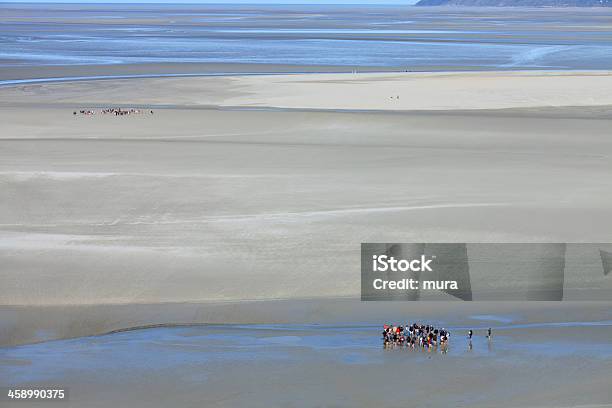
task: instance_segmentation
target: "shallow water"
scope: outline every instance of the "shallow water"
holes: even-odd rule
[[[528,361],[536,357],[591,356],[608,359],[612,358],[612,345],[599,335],[580,343],[566,338],[557,330],[564,330],[569,333],[587,328],[607,334],[612,328],[612,321],[604,322],[585,322],[539,323],[496,326],[493,341],[489,342],[484,336],[485,326],[473,326],[476,332],[471,349],[465,335],[467,329],[463,327],[451,327],[451,343],[446,355],[437,348],[430,351],[414,350],[400,346],[384,348],[380,336],[380,328],[372,325],[213,325],[151,328],[112,333],[107,335],[63,340],[0,349],[0,366],[14,385],[56,381],[75,373],[85,377],[121,366],[125,375],[136,375],[152,368],[159,372],[176,370],[187,364],[207,364],[218,363],[241,364],[248,362],[261,361],[283,364],[283,361],[304,362],[320,359],[346,365],[371,365],[384,364],[390,357],[416,361],[433,358],[450,359],[484,357],[494,360],[512,359]],[[544,343],[541,338],[522,337],[518,342],[515,335],[530,328],[557,329]]]
[[[480,9],[476,10],[436,9],[391,6],[259,5],[49,5],[41,6],[0,4],[2,31],[0,38],[0,66],[28,66],[46,64],[111,64],[160,62],[241,63],[399,67],[428,70],[462,68],[475,69],[604,69],[612,67],[612,10],[508,10]]]
[[[404,347],[384,348],[380,336],[380,327],[366,324],[332,325],[307,324],[213,325],[151,328],[112,333],[106,335],[55,341],[0,349],[0,365],[4,386],[68,389],[68,400],[53,406],[82,407],[128,406],[133,407],[203,406],[296,407],[328,406],[343,407],[398,406],[396,401],[404,401],[409,406],[461,406],[480,407],[503,406],[567,406],[610,403],[609,386],[604,380],[612,368],[612,322],[590,322],[529,324],[503,323],[494,327],[494,339],[490,343],[484,336],[486,326],[480,320],[473,319],[476,334],[470,346],[463,327],[450,327],[452,335],[448,352],[413,350]],[[489,315],[488,321],[514,321],[514,317]],[[543,398],[543,390],[555,390],[554,397]],[[39,402],[20,402],[14,406],[38,406]],[[587,367],[590,376],[582,375]]]

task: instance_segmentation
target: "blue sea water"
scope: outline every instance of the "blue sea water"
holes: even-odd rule
[[[149,63],[246,63],[362,67],[394,67],[418,70],[476,69],[612,69],[612,10],[583,10],[487,9],[460,10],[393,6],[255,5],[126,5],[107,4],[73,5],[65,4],[25,5],[0,3],[0,68],[24,66]]]

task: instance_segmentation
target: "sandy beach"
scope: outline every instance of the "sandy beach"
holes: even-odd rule
[[[14,379],[11,385],[69,383],[72,390],[67,406],[108,406],[109,400],[134,406],[156,406],[177,402],[186,406],[352,406],[423,404],[463,406],[610,406],[607,375],[610,371],[610,278],[593,269],[565,279],[567,302],[477,302],[359,303],[359,251],[361,242],[609,242],[612,229],[612,139],[612,74],[605,72],[488,73],[438,73],[322,74],[140,79],[29,84],[0,88],[0,264],[0,367]],[[444,356],[402,352],[402,365],[378,343],[378,325],[382,320],[416,318],[444,322],[461,333],[468,327],[497,327],[500,335],[492,349],[479,340],[473,353],[467,350],[463,334],[458,334],[452,353]],[[118,105],[143,109],[143,114],[124,117],[72,114],[80,109],[99,109]],[[418,363],[435,384],[419,377],[406,386],[405,367]],[[97,336],[111,331],[143,326],[218,323],[214,326],[161,327]],[[594,299],[571,288],[597,288],[603,296]],[[485,292],[474,275],[476,301]],[[125,366],[120,378],[112,374],[113,363]],[[104,351],[105,362],[83,350]],[[345,324],[350,341],[333,329]],[[335,385],[316,379],[336,375]],[[77,357],[57,364],[65,352]],[[116,399],[104,393],[111,388],[118,392]],[[137,359],[135,350],[154,357]],[[504,372],[492,382],[491,372]],[[55,339],[73,339],[25,345]],[[515,383],[512,393],[504,384]]]
[[[414,111],[485,110],[555,107],[591,107],[612,105],[612,73],[606,71],[562,72],[515,71],[511,72],[395,73],[343,73],[296,75],[266,75],[130,79],[111,81],[85,81],[17,86],[2,90],[2,101],[9,101],[13,104],[50,103],[108,105],[120,100],[123,104],[146,105],[252,108],[274,108],[310,110]]]
[[[350,74],[201,78],[168,78],[33,84],[0,89],[0,118],[4,125],[0,153],[2,261],[0,304],[21,305],[227,301],[254,299],[350,297],[358,295],[359,242],[608,242],[611,226],[610,133],[612,76],[605,73],[457,73],[453,74]],[[145,106],[156,113],[124,118],[72,115],[78,108],[115,106],[114,100],[125,106]],[[396,94],[411,89],[397,102],[389,102],[383,98],[392,88]],[[611,285],[602,275],[589,278],[594,286]],[[338,109],[363,109],[371,112],[345,112]],[[457,96],[450,100],[447,88]]]

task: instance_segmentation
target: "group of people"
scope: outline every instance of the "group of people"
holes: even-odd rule
[[[382,335],[385,347],[405,346],[414,349],[418,347],[425,350],[430,350],[439,346],[441,347],[443,353],[447,351],[451,332],[444,328],[438,329],[432,325],[415,323],[410,325],[392,325],[384,324]],[[474,331],[470,329],[466,335],[469,341],[468,348],[472,349],[472,339],[474,335]],[[492,328],[487,328],[486,337],[489,342],[492,340]]]
[[[384,325],[382,335],[385,346],[392,345],[405,346],[413,349],[417,347],[425,349],[436,348],[439,344],[444,350],[448,344],[450,336],[450,332],[444,328],[440,329],[428,324],[423,324],[416,323],[409,325]]]
[[[101,109],[99,113],[104,115],[109,114],[116,116],[121,116],[141,114],[147,113],[146,111],[139,109],[133,108],[125,109],[119,108],[111,107],[109,108]],[[73,111],[73,115],[81,114],[82,115],[95,115],[97,111],[93,110],[89,110],[83,109],[78,111]],[[149,114],[153,114],[153,110],[149,110]]]
[[[97,113],[93,110],[79,110],[78,113],[82,115],[94,115]],[[77,111],[75,111],[74,110],[73,115],[77,115]]]

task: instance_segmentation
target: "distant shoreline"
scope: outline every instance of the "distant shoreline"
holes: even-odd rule
[[[267,64],[232,64],[227,70],[224,63],[217,72],[211,69],[215,66],[206,67],[200,72],[153,72],[147,73],[144,67],[140,73],[121,73],[120,69],[105,70],[102,66],[79,66],[75,72],[72,66],[52,66],[66,69],[68,73],[79,73],[79,67],[83,75],[49,76],[40,76],[39,71],[46,71],[45,66],[39,67],[31,72],[27,72],[19,78],[4,79],[7,75],[0,70],[0,87],[7,87],[25,85],[88,81],[139,79],[207,77],[292,75],[325,74],[353,74],[405,73],[439,74],[448,73],[529,72],[539,72],[543,70],[534,68],[508,69],[493,68],[489,70],[475,69],[454,69],[424,70],[408,70],[397,67],[361,67],[357,68],[333,66],[271,66]],[[573,73],[606,73],[610,70],[602,69],[550,69],[546,72]],[[114,68],[128,67],[127,72],[132,71],[131,64],[119,64]]]
[[[444,66],[424,68],[420,67],[409,69],[405,67],[378,66],[294,65],[289,64],[285,65],[252,63],[182,63],[166,64],[145,63],[139,64],[59,65],[51,65],[16,67],[0,67],[0,87],[41,83],[99,80],[134,79],[174,77],[238,76],[300,74],[367,73],[407,72],[424,73],[465,72],[506,72],[541,71],[541,69],[508,67],[507,69],[492,67],[486,70],[481,67],[460,66],[456,67]],[[547,71],[570,72],[594,72],[607,71],[604,69],[547,69]]]

